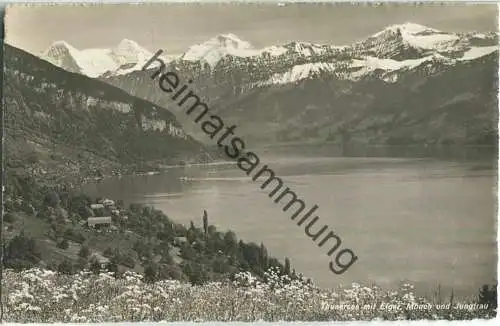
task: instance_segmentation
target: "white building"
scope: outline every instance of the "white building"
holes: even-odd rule
[[[114,204],[116,203],[112,200],[108,199],[103,199],[102,202],[103,205],[107,207],[112,206],[116,205]]]
[[[94,210],[95,209],[103,209],[104,207],[104,205],[102,204],[92,204],[91,203],[90,208]]]
[[[92,228],[101,227],[107,227],[111,226],[112,222],[112,220],[111,216],[107,216],[103,217],[90,217],[87,219],[87,223],[88,227]]]

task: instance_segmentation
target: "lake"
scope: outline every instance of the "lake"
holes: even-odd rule
[[[320,286],[329,287],[356,282],[394,288],[404,281],[412,282],[420,294],[432,294],[440,284],[443,294],[453,289],[458,296],[474,295],[482,284],[495,282],[497,254],[496,237],[496,167],[474,161],[451,161],[425,158],[335,157],[307,155],[297,156],[277,154],[270,150],[260,155],[262,163],[268,164],[310,208],[316,203],[320,208],[315,212],[320,218],[317,229],[326,223],[342,238],[343,246],[352,249],[359,258],[343,275],[335,275],[327,268],[331,258],[304,234],[304,228],[290,220],[290,212],[285,212],[269,198],[266,191],[260,189],[260,182],[254,182],[233,164],[218,164],[171,168],[157,175],[125,176],[85,185],[83,190],[91,195],[123,200],[127,204],[134,202],[153,205],[178,222],[188,224],[192,220],[201,227],[203,209],[208,212],[209,222],[221,230],[232,230],[245,241],[265,244],[270,254],[283,260],[285,256],[291,259],[292,267],[310,277]]]

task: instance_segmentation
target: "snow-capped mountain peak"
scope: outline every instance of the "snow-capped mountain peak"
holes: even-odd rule
[[[386,58],[399,60],[404,59],[417,59],[431,54],[431,52],[449,52],[447,53],[462,51],[467,42],[464,43],[460,35],[456,33],[448,33],[422,25],[413,23],[405,23],[403,24],[391,25],[376,33],[364,40],[355,44],[355,47],[360,51],[371,54],[381,58]]]
[[[413,35],[426,34],[439,33],[443,33],[436,29],[432,28],[419,24],[408,22],[401,24],[397,24],[391,25],[385,28],[381,31],[373,35],[374,38],[388,32],[406,34]]]
[[[252,48],[251,44],[247,42],[242,40],[237,36],[235,34],[230,33],[226,34],[222,34],[215,37],[208,41],[206,42],[217,43],[226,47],[231,47],[237,49],[248,49]]]
[[[231,56],[240,58],[251,57],[274,57],[288,54],[293,55],[297,55],[307,57],[314,55],[321,55],[333,49],[339,49],[344,48],[327,45],[320,45],[307,42],[292,42],[282,45],[274,45],[258,49],[254,48],[250,43],[242,40],[234,34],[229,33],[216,36],[203,43],[192,46],[182,57],[182,60],[191,61],[203,61],[209,64],[211,68],[215,67],[221,59],[227,56]]]
[[[230,55],[241,57],[251,56],[257,54],[256,50],[254,50],[250,43],[242,40],[234,34],[228,33],[230,34],[221,34],[214,37],[205,42],[192,46],[187,50],[182,57],[183,60],[190,61],[198,61],[198,60],[207,62],[212,68],[216,66],[219,61],[225,56]]]
[[[55,42],[43,53],[41,57],[46,60],[69,71],[81,73],[91,77],[97,77],[109,72],[119,74],[128,72],[132,70],[136,70],[137,66],[142,65],[152,56],[151,52],[145,49],[132,40],[124,39],[116,46],[110,49],[95,48],[82,50],[79,50],[64,41],[59,41]]]
[[[118,44],[119,45],[112,50],[112,54],[117,62],[121,65],[143,62],[145,62],[148,58],[152,57],[152,53],[149,51],[143,48],[135,42],[128,39],[124,39]]]
[[[453,33],[445,32],[419,24],[411,23],[404,23],[389,26],[365,39],[349,45],[339,46],[298,41],[292,41],[285,44],[270,45],[264,48],[255,48],[248,42],[231,33],[220,34],[192,46],[182,55],[165,54],[162,58],[165,62],[175,61],[181,65],[183,61],[198,62],[209,67],[211,71],[227,65],[229,69],[247,69],[248,65],[267,71],[274,71],[267,83],[282,83],[303,79],[326,72],[333,72],[343,78],[345,68],[339,67],[345,64],[353,63],[358,72],[351,72],[348,78],[376,71],[398,71],[402,69],[414,69],[418,63],[443,56],[442,60],[452,62],[456,60],[473,60],[478,57],[486,55],[498,49],[498,33]],[[144,64],[153,54],[132,40],[124,39],[111,49],[95,49],[79,50],[64,41],[57,41],[43,54],[43,58],[67,70],[84,74],[91,77],[106,77],[120,75],[141,69]],[[229,56],[233,60],[223,60]],[[362,70],[360,66],[367,66]]]
[[[377,40],[376,43],[386,43],[401,46],[410,47],[418,51],[426,51],[431,50],[446,51],[461,39],[456,33],[443,32],[439,30],[422,25],[413,23],[403,23],[405,24],[392,25],[373,35],[367,40]]]
[[[150,55],[151,53],[147,50],[142,47],[134,41],[127,39],[123,39],[118,45],[118,46],[113,49],[113,51],[116,55],[131,56],[137,56],[137,55],[146,53],[146,54]]]
[[[121,41],[120,42],[116,48],[119,49],[137,49],[142,50],[143,48],[136,42],[132,40],[126,38]]]
[[[46,60],[57,66],[61,67],[69,71],[76,72],[82,72],[78,63],[79,51],[68,43],[64,41],[56,41],[45,51],[42,53],[41,57]]]
[[[55,41],[44,53],[44,55],[56,56],[75,51],[77,51],[76,49],[66,42],[61,40],[57,41]]]

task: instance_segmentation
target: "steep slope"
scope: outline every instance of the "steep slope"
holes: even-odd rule
[[[81,193],[80,185],[73,177],[87,176],[97,171],[105,173],[112,169],[122,172],[124,166],[157,160],[163,163],[177,163],[181,160],[201,160],[209,158],[204,147],[185,134],[172,113],[147,101],[136,98],[119,89],[101,81],[63,70],[12,46],[4,45],[3,50],[5,69],[3,89],[5,117],[6,178],[4,207],[5,217],[4,231],[5,258],[3,262],[6,268],[21,269],[35,267],[47,268],[69,274],[88,268],[97,273],[103,268],[121,275],[126,271],[142,272],[147,280],[176,279],[197,284],[215,280],[221,281],[241,271],[250,273],[262,279],[266,270],[271,267],[286,271],[282,263],[268,254],[265,246],[239,241],[233,231],[220,231],[203,218],[204,228],[198,227],[192,222],[189,227],[176,223],[162,212],[146,205],[132,204],[126,208],[121,198],[107,199],[89,197]],[[88,227],[88,217],[112,216],[112,226],[104,230]],[[93,205],[102,202],[99,209]]]
[[[120,164],[137,164],[157,160],[177,163],[181,160],[190,160],[203,158],[205,154],[204,148],[190,137],[186,135],[172,113],[145,100],[133,97],[125,92],[110,85],[81,75],[68,72],[23,51],[5,44],[4,52],[5,64],[4,87],[4,99],[6,140],[9,162],[26,163],[26,155],[30,156],[33,163],[42,163],[46,161],[60,161],[58,166],[52,168],[52,172],[63,174],[61,168],[66,168],[77,174],[84,174],[80,166],[85,163],[96,166],[100,163],[116,166]]]

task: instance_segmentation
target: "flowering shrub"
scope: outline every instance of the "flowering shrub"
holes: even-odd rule
[[[73,275],[66,275],[36,268],[20,272],[7,270],[4,279],[4,294],[5,318],[7,322],[107,322],[130,321],[314,321],[341,320],[457,319],[494,318],[494,312],[489,309],[475,309],[472,302],[461,302],[470,308],[457,308],[457,303],[452,303],[449,308],[437,307],[429,299],[416,297],[410,284],[405,284],[396,291],[384,291],[377,286],[365,287],[354,283],[350,288],[320,289],[303,277],[291,280],[288,276],[279,276],[276,270],[271,269],[265,273],[264,281],[260,281],[247,272],[236,274],[232,282],[212,282],[201,285],[192,285],[172,280],[165,280],[152,283],[145,283],[142,276],[128,271],[120,278],[115,278],[110,272],[97,275],[86,271]],[[410,309],[411,305],[428,309]]]

